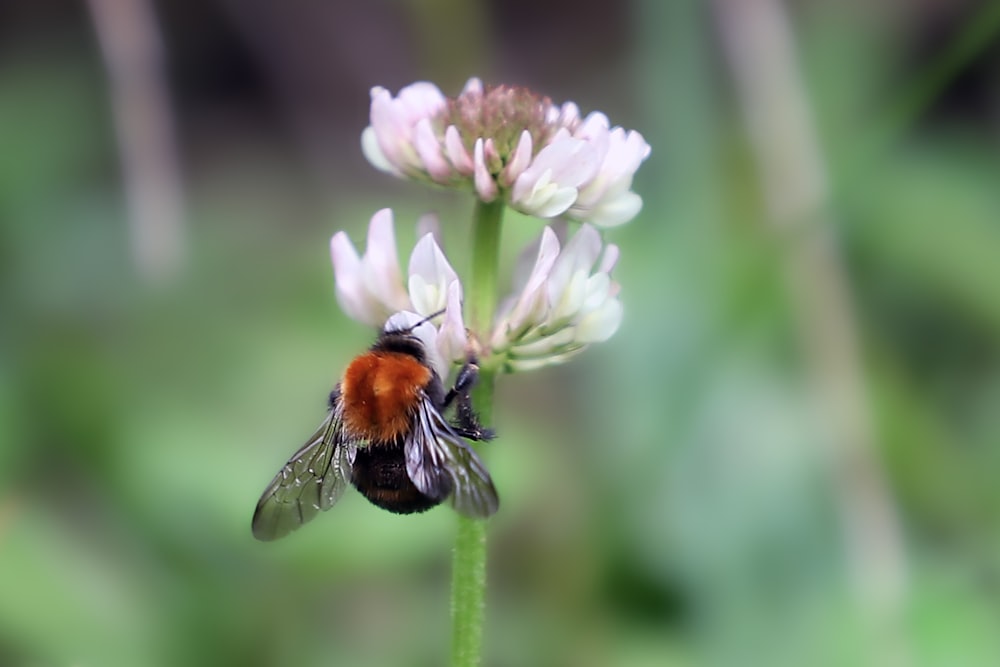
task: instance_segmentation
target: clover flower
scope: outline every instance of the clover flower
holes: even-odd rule
[[[592,343],[607,340],[621,324],[622,308],[617,296],[620,287],[609,277],[618,257],[617,245],[604,245],[596,228],[584,224],[563,247],[551,227],[545,227],[538,242],[534,264],[515,278],[518,290],[503,301],[490,332],[475,332],[479,353],[507,371],[523,371],[565,361]],[[395,240],[392,212],[385,208],[372,216],[365,253],[362,258],[342,231],[331,240],[337,297],[349,317],[386,330],[405,328],[438,311],[444,310],[436,325],[421,326],[420,336],[426,347],[439,355],[434,364],[442,378],[447,376],[450,365],[465,360],[470,343],[462,314],[462,287],[459,278],[431,234],[424,235],[413,248],[408,269],[408,286],[404,287]]]
[[[520,292],[508,298],[501,306],[490,341],[494,354],[503,355],[505,368],[521,371],[563,362],[592,343],[605,341],[615,333],[622,319],[622,306],[618,299],[619,285],[611,279],[610,273],[617,261],[619,252],[614,244],[604,245],[598,232],[590,225],[583,225],[563,248],[550,226],[545,228],[539,241],[534,265],[527,274],[516,278],[521,285]]]
[[[439,322],[432,337],[425,327],[421,327],[427,348],[437,354],[432,364],[441,377],[446,377],[451,364],[464,358],[467,342],[466,332],[461,313],[462,284],[431,233],[427,233],[418,240],[410,256],[407,283],[404,287],[395,238],[393,217],[391,209],[382,209],[371,217],[364,256],[359,256],[345,232],[339,232],[331,238],[331,256],[334,272],[336,297],[345,313],[350,317],[363,323],[388,330],[406,328],[422,318],[444,310],[433,320]],[[401,313],[408,313],[417,319],[412,321],[407,316],[395,317]]]
[[[459,96],[449,99],[432,83],[418,82],[405,87],[395,96],[381,86],[371,89],[370,125],[362,133],[362,150],[373,166],[398,177],[421,180],[447,187],[471,187],[482,201],[491,202],[499,198],[521,212],[545,219],[562,215],[606,228],[630,221],[642,207],[641,197],[631,191],[632,177],[651,149],[639,133],[612,126],[605,115],[595,111],[582,119],[575,103],[558,104],[524,87],[483,85],[479,79],[471,78]]]

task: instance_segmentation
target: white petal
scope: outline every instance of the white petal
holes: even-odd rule
[[[411,255],[409,266],[409,296],[417,313],[428,315],[443,309],[446,304],[448,286],[452,283],[458,283],[457,275],[431,234],[427,234],[418,241]]]
[[[601,242],[600,235],[592,226],[584,224],[566,245],[552,269],[549,281],[548,288],[550,303],[557,303],[561,301],[560,293],[566,289],[573,275],[580,272],[589,274],[601,251]]]
[[[598,157],[589,143],[568,136],[562,129],[555,139],[540,150],[530,165],[518,179],[525,178],[529,180],[550,169],[554,180],[565,186],[577,187],[593,177],[599,166]]]
[[[399,176],[403,174],[387,159],[379,145],[377,134],[373,127],[369,126],[362,132],[361,139],[361,146],[363,154],[372,166],[384,172],[391,173]]]
[[[461,284],[457,280],[448,285],[447,296],[447,306],[443,321],[439,329],[437,341],[438,350],[442,358],[449,362],[458,362],[465,358],[468,343],[466,330],[462,316],[461,295]]]
[[[526,372],[564,363],[577,355],[584,350],[586,346],[581,346],[572,348],[562,352],[534,358],[525,358],[513,357],[506,360],[505,365],[512,372]]]
[[[588,274],[583,271],[575,271],[564,284],[560,286],[553,279],[549,284],[549,297],[550,311],[547,321],[548,325],[562,325],[574,319],[583,306],[587,295]]]
[[[609,133],[610,123],[607,117],[603,113],[597,112],[592,112],[584,119],[573,133],[573,136],[590,141],[598,137],[605,136]]]
[[[575,330],[571,327],[561,329],[556,333],[539,338],[529,343],[525,344],[517,345],[512,348],[512,353],[520,356],[531,357],[537,357],[552,354],[573,343],[576,339]]]
[[[632,131],[627,133],[621,128],[615,128],[607,136],[607,145],[602,158],[600,168],[593,179],[581,187],[578,199],[569,212],[571,216],[605,226],[612,226],[626,222],[636,215],[641,207],[641,199],[637,200],[629,191],[634,173],[650,152],[649,146],[638,132]]]
[[[541,172],[533,182],[521,175],[513,190],[511,203],[514,208],[528,214],[543,218],[549,218],[564,213],[575,201],[577,197],[577,189],[571,186],[561,187],[559,183],[552,181],[552,169]],[[531,185],[526,191],[522,188],[520,194],[518,185]]]
[[[563,213],[577,198],[577,186],[593,176],[598,166],[597,157],[592,148],[584,141],[571,138],[564,130],[560,130],[559,138],[542,149],[535,157],[530,166],[517,177],[511,193],[512,205],[520,210],[543,217],[551,217]]]
[[[642,199],[638,194],[629,191],[622,193],[613,199],[601,202],[594,208],[587,210],[579,210],[571,209],[568,214],[577,219],[586,221],[604,228],[614,227],[630,221],[638,214],[642,207]]]
[[[585,290],[585,295],[579,311],[585,314],[596,310],[602,307],[609,299],[612,283],[610,277],[605,273],[596,273],[586,279]]]
[[[616,299],[611,299],[606,302],[603,307],[587,314],[576,325],[576,340],[581,343],[591,343],[602,342],[610,338],[617,330],[622,320],[623,310],[621,303]]]
[[[443,155],[439,139],[435,136],[430,119],[425,117],[419,120],[414,129],[414,145],[426,171],[435,182],[445,184],[451,179],[452,172],[450,164]]]

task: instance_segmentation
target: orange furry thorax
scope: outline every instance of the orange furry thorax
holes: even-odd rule
[[[431,370],[412,355],[399,352],[371,351],[357,357],[347,367],[341,383],[341,398],[343,402],[343,420],[345,429],[350,433],[374,443],[391,442],[410,428],[415,407],[432,376]]]

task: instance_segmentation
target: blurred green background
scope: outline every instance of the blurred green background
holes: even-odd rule
[[[495,426],[501,435],[485,454],[503,500],[490,532],[485,665],[646,666],[661,665],[1000,665],[1000,22],[1000,3],[931,0],[748,2],[740,21],[733,2],[586,1],[166,2],[140,2],[4,0],[0,12],[0,664],[6,667],[229,665],[441,665],[447,661],[450,551],[455,522],[445,509],[405,518],[378,511],[354,493],[306,529],[274,545],[254,542],[248,522],[261,489],[322,417],[325,397],[345,363],[374,335],[338,312],[326,243],[341,228],[361,243],[368,219],[379,207],[394,207],[404,256],[418,215],[437,210],[457,269],[467,271],[463,229],[472,202],[378,174],[360,156],[370,88],[430,79],[454,95],[468,76],[526,85],[642,132],[654,149],[634,185],[647,204],[635,222],[607,234],[623,251],[617,271],[627,316],[617,336],[564,367],[501,379]],[[794,200],[802,173],[769,172],[765,156],[781,137],[819,162],[824,185],[808,216],[775,225],[775,193]],[[815,125],[816,146],[796,145],[797,132],[755,138],[750,90],[776,113],[791,110]],[[733,45],[777,16],[795,47],[775,60],[734,57]],[[788,68],[805,109],[748,75],[762,61]],[[540,225],[509,215],[504,253],[511,258]],[[124,168],[117,138],[129,123],[148,148]],[[166,86],[142,67],[160,44]],[[154,237],[142,237],[135,220],[152,212]],[[157,137],[155,121],[163,111],[173,134]]]

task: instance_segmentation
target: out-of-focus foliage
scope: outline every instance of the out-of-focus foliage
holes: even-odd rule
[[[878,454],[903,539],[905,567],[897,626],[874,628],[852,581],[835,480],[823,448],[784,261],[790,242],[770,228],[715,21],[723,3],[452,3],[159,3],[187,200],[186,264],[169,284],[146,284],[132,264],[110,93],[85,4],[13,1],[0,13],[0,665],[352,665],[440,665],[447,657],[449,560],[454,521],[445,508],[415,517],[392,517],[350,493],[335,510],[281,543],[254,543],[248,524],[259,491],[322,417],[325,397],[341,368],[373,335],[342,318],[333,298],[327,239],[340,228],[357,237],[376,208],[395,207],[403,248],[414,239],[405,222],[437,209],[461,271],[469,204],[375,174],[359,153],[370,87],[432,78],[451,93],[469,74],[530,85],[642,131],[654,149],[635,186],[647,202],[639,219],[609,235],[623,250],[618,270],[627,317],[617,337],[564,368],[500,380],[496,439],[485,453],[503,500],[491,527],[486,647],[488,665],[888,665],[942,665],[1000,665],[1000,224],[1000,41],[979,39],[998,13],[985,2],[789,2],[801,71],[831,177],[831,219],[851,294]],[[508,216],[505,254],[538,232],[537,222]]]

